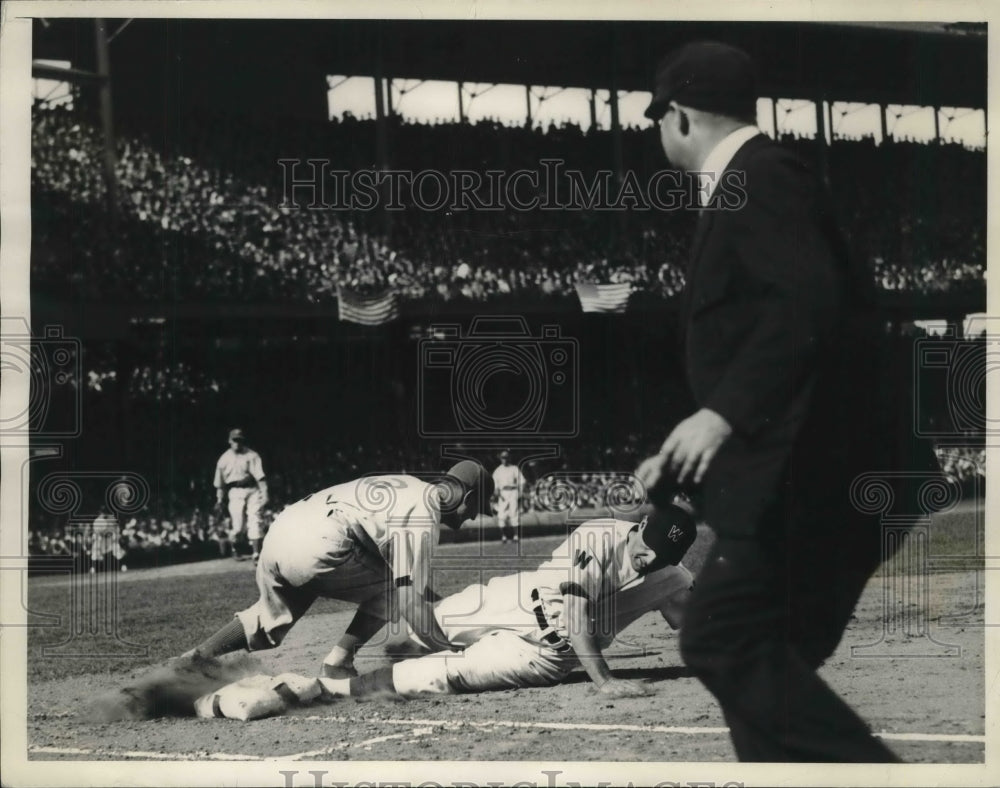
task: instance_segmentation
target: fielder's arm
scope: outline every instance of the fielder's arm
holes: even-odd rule
[[[438,539],[439,515],[425,508],[414,508],[394,530],[392,537],[391,564],[400,612],[415,634],[433,651],[451,650],[451,646],[434,615],[434,603],[436,596],[431,590],[431,563],[433,548]]]
[[[649,694],[644,686],[632,681],[614,678],[608,665],[598,645],[596,636],[593,630],[593,618],[591,608],[591,601],[582,587],[571,583],[563,590],[564,600],[564,610],[570,642],[581,664],[600,692],[613,697],[637,697]]]
[[[437,595],[428,588],[428,593],[421,592],[410,582],[405,582],[397,587],[397,594],[400,612],[403,617],[410,625],[414,633],[422,641],[433,651],[453,650],[454,648],[441,628],[434,614],[433,600],[429,597]]]

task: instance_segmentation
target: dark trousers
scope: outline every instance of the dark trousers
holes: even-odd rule
[[[758,538],[719,538],[709,553],[690,598],[681,635],[681,657],[719,701],[740,761],[787,762],[896,762],[896,756],[874,736],[850,707],[818,677],[816,670],[836,649],[865,584],[883,557],[879,524],[871,521],[798,523],[781,518],[792,525]]]

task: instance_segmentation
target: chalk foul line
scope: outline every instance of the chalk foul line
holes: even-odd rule
[[[285,755],[268,756],[200,751],[186,753],[120,750],[101,748],[29,746],[28,753],[34,755],[100,756],[122,759],[187,761],[208,760],[231,761],[291,761],[312,759],[347,748],[368,748],[387,741],[409,737],[414,738],[430,735],[436,729],[454,731],[464,728],[486,729],[507,728],[608,732],[634,732],[691,735],[728,735],[727,727],[544,722],[495,720],[491,721],[468,721],[392,718],[377,719],[368,722],[380,722],[387,725],[412,727],[411,732],[373,737],[357,743],[338,742],[321,749]],[[883,740],[925,742],[985,744],[985,735],[956,734],[900,733],[881,731],[873,734]],[[304,715],[300,716],[292,715],[282,719],[311,722],[357,722],[356,718],[339,716]]]

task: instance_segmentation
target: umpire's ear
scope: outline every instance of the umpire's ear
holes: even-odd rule
[[[479,491],[474,488],[467,488],[462,499],[462,503],[470,516],[474,516],[482,511],[481,503],[479,497]]]

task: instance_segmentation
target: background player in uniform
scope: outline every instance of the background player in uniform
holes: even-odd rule
[[[370,476],[321,490],[282,510],[265,538],[256,577],[260,596],[257,602],[185,656],[212,657],[243,649],[253,651],[276,647],[318,596],[358,602],[359,608],[343,636],[324,661],[323,674],[329,676],[354,676],[353,653],[398,612],[421,638],[447,648],[448,641],[433,616],[430,567],[431,551],[438,542],[441,523],[455,529],[478,512],[479,502],[489,498],[490,476],[478,462],[460,461],[433,484],[408,475]]]
[[[519,502],[525,483],[525,479],[518,466],[510,463],[510,452],[504,449],[499,456],[501,464],[494,470],[493,475],[495,492],[497,499],[497,507],[496,516],[502,543],[507,543],[509,533],[515,542],[519,540],[519,517],[520,513]]]
[[[128,566],[124,563],[125,551],[121,543],[120,532],[116,516],[111,513],[107,505],[102,505],[98,514],[91,526],[90,538],[91,572],[95,572],[97,566],[110,571],[117,569],[127,572]]]
[[[358,697],[386,691],[404,696],[474,692],[556,684],[580,664],[602,693],[612,697],[630,697],[648,694],[643,684],[614,678],[602,653],[615,636],[645,613],[658,609],[672,628],[680,628],[685,601],[694,582],[691,573],[679,562],[697,536],[696,525],[689,507],[672,504],[653,513],[639,524],[611,519],[595,519],[582,524],[537,570],[494,578],[485,585],[473,585],[441,601],[434,611],[441,628],[452,644],[465,647],[463,652],[429,653],[352,679],[322,680],[330,695]]]
[[[234,545],[234,557],[237,555],[235,545],[237,538],[245,532],[252,549],[252,556],[255,562],[259,559],[262,537],[260,511],[268,502],[268,490],[260,455],[245,445],[245,436],[241,428],[234,428],[229,433],[229,448],[218,458],[213,482],[217,492],[217,509],[221,510],[228,498],[228,509],[231,519],[230,538]]]

